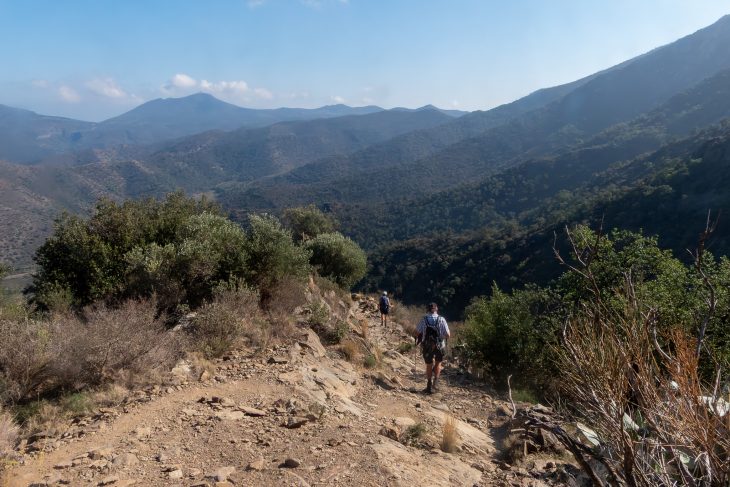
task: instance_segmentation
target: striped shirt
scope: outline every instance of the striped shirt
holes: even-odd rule
[[[437,326],[441,340],[447,338],[450,334],[449,328],[447,323],[445,319],[441,316],[435,313],[425,315],[417,325],[417,334],[423,334],[427,326],[432,326],[437,325]]]

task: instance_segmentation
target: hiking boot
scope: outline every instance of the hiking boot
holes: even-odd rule
[[[434,378],[431,387],[431,391],[435,393],[436,392],[438,392],[437,384],[438,380],[437,378]]]

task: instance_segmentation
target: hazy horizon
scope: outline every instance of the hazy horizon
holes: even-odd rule
[[[20,2],[0,0],[0,39],[7,48],[0,56],[6,68],[0,78],[0,103],[49,115],[96,121],[116,116],[152,99],[184,96],[203,91],[229,103],[250,108],[315,107],[337,104],[416,108],[431,104],[443,109],[484,110],[512,101],[537,90],[576,80],[671,42],[715,22],[730,10],[726,2],[711,0],[692,2],[657,0],[636,5],[629,0],[585,3],[574,0],[551,6],[534,0],[508,5],[470,0],[453,4],[407,0],[392,2],[347,0],[222,0],[213,4],[191,3],[176,5],[131,1],[116,4],[83,0],[59,3],[43,0]]]

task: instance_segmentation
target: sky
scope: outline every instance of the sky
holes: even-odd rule
[[[182,96],[203,91],[234,104],[253,108],[312,107],[334,104],[420,107],[427,104],[464,110],[482,110],[510,102],[535,90],[575,80],[688,35],[730,13],[729,0],[45,0],[0,0],[0,104],[29,109],[40,113],[96,121],[115,116],[151,99]]]

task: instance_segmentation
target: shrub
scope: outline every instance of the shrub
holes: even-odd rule
[[[337,225],[336,221],[329,215],[325,214],[313,205],[303,207],[290,208],[284,211],[283,220],[286,225],[292,232],[295,241],[299,242],[314,238],[321,234],[335,232]]]
[[[13,420],[12,416],[1,408],[0,409],[0,473],[1,473],[3,461],[10,457],[18,440],[19,434],[19,429]]]
[[[324,233],[308,241],[303,245],[311,251],[312,256],[310,262],[319,274],[336,282],[341,286],[348,289],[365,275],[367,262],[365,253],[354,241],[338,233]]]
[[[363,364],[366,368],[371,369],[377,367],[378,363],[378,359],[375,353],[369,353],[365,358],[363,362]]]
[[[14,403],[28,397],[32,397],[42,392],[44,386],[49,377],[49,367],[52,357],[50,350],[51,338],[51,327],[46,323],[28,320],[0,320],[0,402],[9,403]]]
[[[68,289],[71,293],[73,306],[82,307],[96,301],[124,293],[126,289],[127,263],[125,256],[137,247],[144,248],[153,243],[163,247],[177,240],[178,234],[190,217],[215,210],[210,203],[187,198],[181,193],[172,193],[162,201],[150,200],[130,200],[120,204],[107,200],[99,201],[91,217],[87,219],[65,214],[56,220],[54,232],[38,250],[35,257],[39,269],[28,291],[34,294],[34,301],[43,308],[48,308],[48,294],[61,289]]]
[[[193,308],[212,298],[213,288],[220,283],[240,279],[245,275],[246,261],[245,247],[246,235],[242,228],[224,217],[205,212],[191,216],[180,224],[175,242],[162,245],[154,242],[144,247],[136,247],[125,256],[128,268],[127,273],[127,294],[135,296],[148,296],[154,293],[161,302],[164,309],[173,309],[178,303],[185,303]]]
[[[245,288],[237,290],[228,290],[218,292],[214,300],[201,307],[193,320],[192,332],[199,349],[205,356],[209,358],[221,356],[231,349],[239,340],[245,336],[256,339],[262,331],[258,306],[258,295],[252,290]]]
[[[514,292],[510,295],[502,292],[495,285],[491,297],[477,299],[466,309],[466,321],[462,330],[466,347],[467,358],[482,365],[487,365],[492,373],[501,381],[506,375],[514,373],[521,383],[540,389],[546,386],[546,379],[553,375],[545,372],[553,369],[553,346],[558,343],[560,325],[558,314],[555,310],[558,306],[556,299],[547,291],[533,288]]]
[[[426,432],[426,428],[424,424],[419,422],[414,424],[410,426],[402,433],[400,438],[400,442],[407,446],[414,446],[423,437]]]
[[[309,251],[294,244],[290,232],[282,227],[280,222],[274,217],[269,215],[251,215],[249,219],[250,225],[250,233],[245,245],[245,250],[248,257],[248,265],[246,271],[246,280],[257,287],[261,294],[262,302],[267,305],[277,284],[285,278],[296,278],[303,279],[308,275],[310,255]]]
[[[51,338],[49,346],[52,358],[48,365],[50,378],[59,387],[77,390],[85,386],[101,384],[115,377],[122,372],[143,374],[151,370],[171,367],[180,354],[172,335],[165,331],[164,317],[157,316],[155,302],[129,299],[116,308],[102,305],[85,309],[81,317],[70,315],[55,317],[51,324]]]

